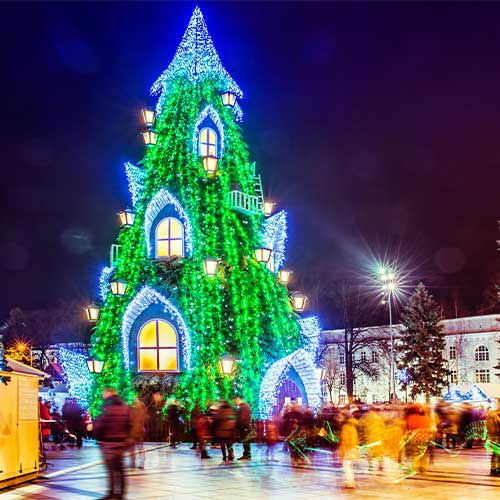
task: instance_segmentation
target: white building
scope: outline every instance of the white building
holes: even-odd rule
[[[500,384],[500,370],[493,368],[500,363],[500,315],[485,315],[480,316],[443,320],[446,342],[445,355],[451,372],[449,384],[469,385],[474,383],[489,384]],[[355,398],[368,402],[389,401],[390,329],[387,325],[360,329],[359,336],[361,340],[355,350],[354,358],[356,363],[354,389]],[[332,394],[332,401],[342,403],[346,402],[345,379],[344,329],[322,331],[323,356],[330,365],[334,380]],[[393,325],[393,335],[396,343],[401,336],[402,325]],[[398,384],[397,397],[404,401],[406,395]],[[379,376],[370,376],[362,371],[377,371]],[[405,374],[396,371],[396,381],[400,380]],[[329,400],[329,391],[325,388],[325,399]]]

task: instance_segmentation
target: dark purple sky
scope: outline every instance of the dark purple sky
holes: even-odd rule
[[[320,274],[325,287],[337,274],[364,268],[369,253],[400,252],[417,268],[414,279],[423,278],[443,301],[456,289],[470,310],[481,301],[481,291],[498,267],[495,241],[498,237],[500,140],[500,3],[255,3],[200,3],[211,34],[224,65],[245,92],[243,129],[251,152],[263,177],[264,189],[290,213],[289,262],[299,280],[310,272]],[[130,203],[122,162],[139,160],[144,152],[139,134],[141,105],[153,102],[147,90],[172,59],[195,3],[67,3],[1,4],[3,62],[1,139],[3,180],[0,191],[1,227],[0,242],[1,318],[11,307],[42,308],[60,300],[97,296],[97,272],[108,260],[108,249],[118,233],[115,212]],[[326,312],[319,312],[328,327],[335,323]]]

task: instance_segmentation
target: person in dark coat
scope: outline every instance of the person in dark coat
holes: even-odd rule
[[[249,405],[243,401],[242,397],[238,397],[234,400],[237,407],[237,420],[236,425],[243,447],[243,455],[237,459],[239,460],[247,460],[251,459],[251,449],[250,438],[252,419],[251,410]]]
[[[84,422],[83,418],[85,413],[83,409],[77,401],[73,399],[67,398],[62,408],[62,417],[65,422],[70,433],[76,436],[77,442],[77,447],[81,449],[83,442],[84,426]]]
[[[227,401],[222,401],[215,417],[215,435],[220,443],[223,458],[223,462],[227,460],[232,461],[234,460],[233,444],[236,425],[236,415],[234,410]]]
[[[124,453],[131,443],[130,437],[131,429],[131,412],[129,407],[120,398],[117,394],[116,390],[109,388],[105,388],[103,392],[103,409],[102,413],[94,422],[93,428],[95,436],[101,447],[108,475],[109,493],[102,499],[123,499],[125,494],[126,486],[126,480],[124,472]]]

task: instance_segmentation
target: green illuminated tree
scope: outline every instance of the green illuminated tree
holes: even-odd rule
[[[421,394],[425,395],[426,402],[430,403],[430,396],[440,396],[447,383],[449,372],[444,354],[445,338],[441,322],[442,318],[442,310],[421,282],[410,298],[401,316],[403,326],[402,337],[398,347],[399,352],[400,368],[406,369],[410,390],[410,396],[414,398]]]

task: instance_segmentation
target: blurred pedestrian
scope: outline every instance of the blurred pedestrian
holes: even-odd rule
[[[174,400],[168,405],[167,410],[167,420],[169,428],[170,447],[175,448],[180,441],[182,431],[183,421],[181,413],[181,407],[178,402]]]
[[[492,453],[490,475],[496,477],[500,477],[500,408],[495,410],[491,410],[488,414],[487,419],[487,430],[488,448],[490,448]]]
[[[103,408],[102,413],[95,421],[93,426],[95,436],[101,447],[105,463],[108,476],[108,494],[101,499],[123,499],[126,491],[126,478],[124,472],[124,454],[130,443],[131,420],[130,409],[120,398],[115,390],[111,388],[105,388],[103,392]]]
[[[431,434],[431,420],[427,409],[420,404],[415,404],[409,406],[406,410],[405,418],[406,426],[406,453],[411,462],[412,471],[422,473],[426,471],[428,463],[428,452]]]
[[[215,417],[215,435],[220,444],[223,461],[234,461],[234,454],[233,445],[236,426],[236,414],[234,410],[227,401],[222,401]]]
[[[236,425],[239,436],[243,446],[243,455],[237,459],[239,460],[247,460],[251,459],[251,449],[250,438],[252,418],[250,406],[239,396],[235,398],[235,402],[237,409],[237,420]]]
[[[384,454],[383,439],[385,429],[384,422],[377,408],[368,407],[364,409],[364,412],[359,420],[358,429],[360,440],[366,452],[369,470],[373,470],[376,462],[378,464],[378,469],[383,471],[383,458]]]
[[[192,442],[192,446],[191,449],[196,450],[200,445],[200,439],[198,435],[198,419],[201,418],[202,414],[200,407],[198,403],[196,403],[191,411],[190,416],[190,426]]]
[[[348,415],[341,428],[338,451],[344,472],[344,488],[355,488],[354,462],[358,460],[359,456],[359,439],[357,429],[356,427],[357,423],[356,419],[349,415]]]
[[[66,423],[68,431],[76,437],[76,443],[78,448],[81,448],[83,444],[83,435],[85,431],[84,424],[84,410],[76,400],[71,398],[67,398],[62,408],[62,417]]]
[[[146,431],[147,417],[147,409],[145,404],[138,398],[136,398],[131,408],[131,431],[130,436],[133,442],[131,449],[131,467],[135,469],[136,465],[140,469],[144,469],[144,439]]]
[[[213,438],[212,432],[213,426],[213,421],[212,414],[206,413],[201,415],[196,421],[197,426],[196,431],[199,442],[200,452],[200,459],[207,459],[211,458],[208,454],[206,447],[207,443]]]

